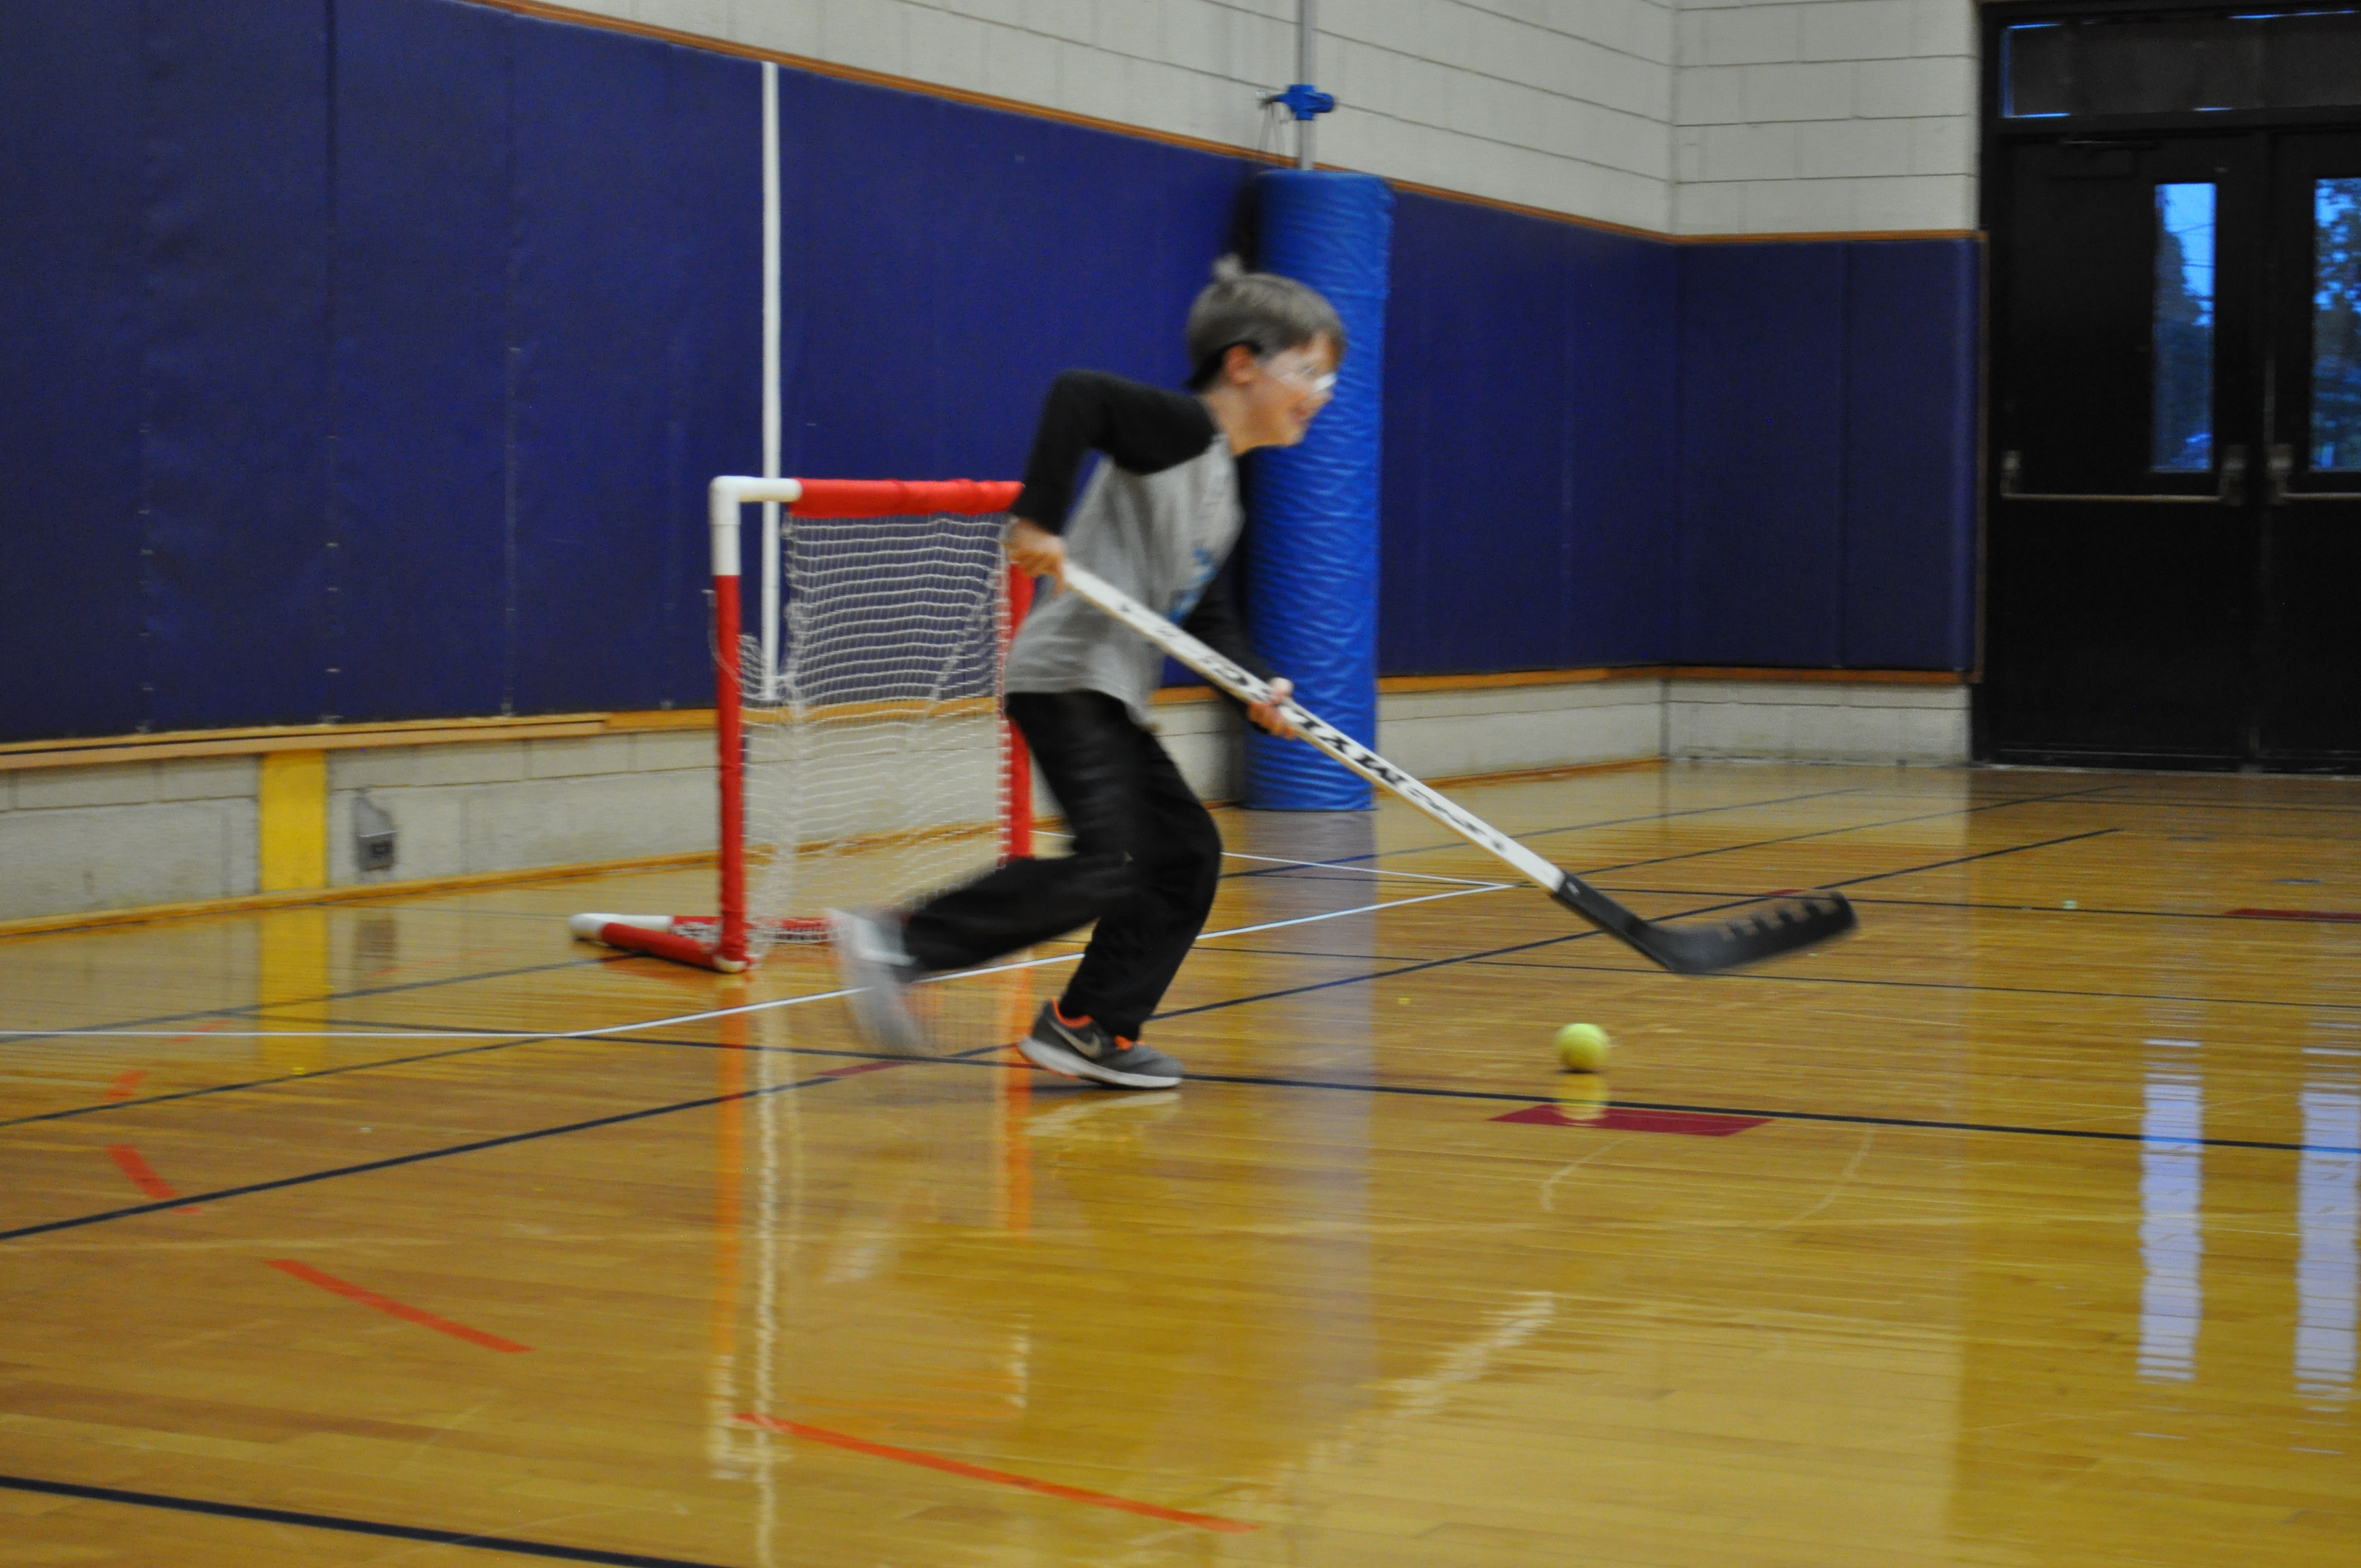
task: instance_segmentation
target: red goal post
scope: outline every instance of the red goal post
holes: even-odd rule
[[[751,503],[778,503],[790,520],[987,520],[1007,512],[1021,487],[1013,482],[796,479],[721,476],[708,488],[716,688],[719,912],[717,916],[577,915],[570,923],[577,937],[724,972],[739,972],[774,941],[823,938],[824,923],[816,913],[760,917],[749,914],[747,659],[762,663],[774,637],[745,638],[742,590],[742,510]],[[1031,853],[1031,765],[1020,735],[998,715],[999,668],[1032,595],[1031,579],[998,563],[995,528],[990,582],[982,586],[998,597],[988,696],[998,735],[998,838],[1002,860]],[[758,602],[774,615],[786,596],[786,586],[774,579]],[[781,552],[768,540],[760,556],[774,571]],[[974,578],[975,529],[970,528],[966,572]],[[765,668],[758,673],[767,692],[778,673]],[[795,854],[796,843],[774,846],[774,854]]]

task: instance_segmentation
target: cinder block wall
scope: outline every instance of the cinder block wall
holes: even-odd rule
[[[586,738],[379,748],[331,753],[329,771],[329,861],[332,884],[447,877],[484,872],[708,850],[716,843],[712,734],[707,729],[686,729]],[[362,871],[353,804],[364,795],[394,820],[398,835],[398,861],[389,872]]]
[[[251,755],[87,767],[0,772],[0,920],[75,912],[234,897],[255,892],[258,854],[257,823],[258,762]]]
[[[1660,232],[1671,230],[1675,6],[1654,0],[1588,0],[1540,5],[1510,0],[1328,0],[1321,7],[1317,84],[1342,101],[1318,129],[1320,159],[1338,166]],[[576,9],[1231,146],[1291,148],[1290,132],[1267,126],[1257,98],[1295,80],[1294,0],[569,0]]]
[[[1674,233],[1686,235],[1966,230],[1976,226],[1977,7],[1967,0],[1782,0],[1778,3],[1683,4],[1678,18]]]
[[[478,875],[711,850],[716,838],[711,731],[682,729],[552,739],[480,740],[329,751],[325,826],[329,887]],[[1968,760],[1967,687],[1860,682],[1697,680],[1642,673],[1604,679],[1393,690],[1380,696],[1378,749],[1417,775],[1437,778],[1660,758],[1956,765]],[[236,756],[0,771],[0,922],[238,897],[260,892],[257,758]],[[1240,795],[1241,748],[1233,711],[1218,700],[1161,702],[1152,720],[1191,784],[1209,800]],[[361,871],[354,804],[365,796],[394,821],[399,852],[390,871]],[[1052,814],[1056,803],[1039,787],[1040,810]]]
[[[1671,683],[1665,702],[1664,754],[1668,758],[1696,760],[1781,758],[1887,764],[1965,762],[1969,755],[1969,687],[1959,685],[1877,685],[1865,683],[1695,680]]]
[[[1662,233],[1697,235],[1961,230],[1975,227],[1976,6],[1973,0],[1328,0],[1320,7],[1319,83],[1342,102],[1320,125],[1320,157],[1337,166]],[[1243,148],[1274,144],[1255,101],[1294,78],[1293,0],[573,0],[577,9]]]

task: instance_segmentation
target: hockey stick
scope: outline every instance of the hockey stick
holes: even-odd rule
[[[1568,908],[1671,972],[1689,974],[1720,971],[1807,948],[1849,933],[1858,926],[1853,909],[1840,893],[1817,894],[1775,903],[1763,912],[1714,924],[1671,926],[1647,921],[1571,873],[1565,872],[1289,699],[1281,707],[1301,738],[1357,774],[1390,791],[1432,818],[1506,862]],[[1243,701],[1257,704],[1271,700],[1269,686],[1168,620],[1154,614],[1085,568],[1069,564],[1063,573],[1065,586],[1087,602]]]

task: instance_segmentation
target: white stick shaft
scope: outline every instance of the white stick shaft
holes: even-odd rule
[[[1435,821],[1506,862],[1545,891],[1554,894],[1565,882],[1564,872],[1290,699],[1281,707],[1304,740],[1361,776],[1392,792]],[[1255,705],[1271,700],[1268,685],[1170,621],[1155,614],[1086,569],[1069,564],[1063,573],[1066,588],[1240,699]]]

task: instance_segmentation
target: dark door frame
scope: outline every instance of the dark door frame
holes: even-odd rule
[[[1978,219],[1987,261],[1983,280],[1976,603],[1977,668],[1972,676],[1972,755],[1990,760],[1995,748],[1984,680],[1992,611],[1989,553],[1993,504],[2000,492],[1996,358],[1995,236],[2010,197],[2004,150],[2013,144],[2058,140],[2062,135],[2096,141],[2275,132],[2361,130],[2361,107],[2234,110],[2009,120],[2003,118],[2002,32],[2029,22],[2147,17],[2169,19],[2317,11],[2321,0],[2226,4],[2222,0],[1985,0],[1979,7],[1980,45]],[[2090,765],[2240,767],[2240,762],[2163,762],[2128,755],[2113,759],[2095,753],[2077,760]],[[2290,763],[2245,762],[2249,771],[2279,766],[2314,772],[2331,764],[2296,761]],[[2263,454],[2255,454],[2256,481],[2260,482]]]

